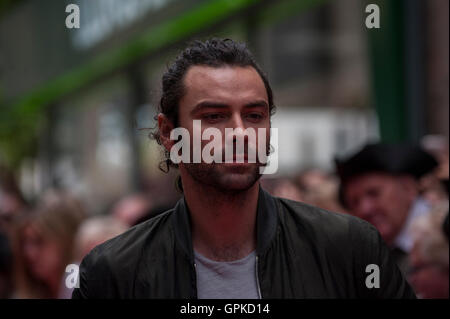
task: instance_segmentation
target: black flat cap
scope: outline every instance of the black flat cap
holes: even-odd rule
[[[378,143],[376,144],[368,144],[360,151],[346,159],[335,159],[336,169],[339,176],[343,184],[351,178],[363,174],[373,172],[380,172],[389,173],[395,175],[401,175],[406,174],[418,178],[432,171],[438,164],[434,157],[418,146],[399,144],[384,144]]]

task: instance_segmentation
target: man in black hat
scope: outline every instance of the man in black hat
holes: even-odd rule
[[[432,171],[437,165],[436,160],[430,155],[417,147],[405,145],[369,144],[348,159],[336,161],[337,171],[341,180],[340,197],[342,202],[350,213],[371,223],[377,228],[386,243],[391,247],[399,265],[403,271],[407,271],[406,256],[410,251],[413,243],[407,228],[414,219],[428,212],[430,208],[428,203],[419,196],[418,180],[424,175]]]

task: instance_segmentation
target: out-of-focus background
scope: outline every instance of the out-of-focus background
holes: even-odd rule
[[[181,195],[174,188],[175,170],[166,175],[157,168],[162,156],[160,147],[148,136],[155,124],[161,77],[167,65],[190,40],[199,38],[226,37],[247,42],[268,77],[274,91],[277,110],[271,125],[279,129],[279,169],[277,175],[264,177],[265,186],[277,195],[305,201],[338,212],[346,212],[336,198],[338,181],[335,175],[334,158],[350,154],[369,142],[397,142],[418,144],[441,155],[448,165],[449,107],[449,2],[445,0],[281,0],[277,1],[263,0],[3,0],[0,5],[0,207],[2,222],[1,297],[25,298],[30,297],[54,298],[68,296],[62,279],[65,265],[82,258],[93,246],[139,222],[172,207]],[[367,29],[365,8],[372,2],[380,7],[380,29]],[[80,29],[66,29],[66,5],[76,3],[80,9]],[[46,242],[47,238],[61,238],[57,249]],[[60,235],[46,236],[54,230]]]

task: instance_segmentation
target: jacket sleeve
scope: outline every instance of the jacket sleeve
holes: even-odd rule
[[[72,299],[87,299],[90,297],[88,283],[88,272],[90,261],[90,255],[88,254],[82,261],[80,265],[79,270],[78,287],[75,288],[72,293]]]
[[[79,287],[74,289],[72,295],[72,299],[93,299],[116,298],[114,283],[105,255],[101,253],[99,247],[95,247],[82,261],[79,270]]]
[[[360,219],[354,218],[352,222],[351,231],[351,240],[353,244],[354,250],[353,254],[355,275],[358,294],[358,297],[363,298],[405,299],[415,299],[416,297],[414,292],[399,269],[388,248],[377,229],[372,225]]]

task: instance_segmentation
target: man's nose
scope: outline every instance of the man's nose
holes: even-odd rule
[[[367,198],[363,198],[360,202],[358,209],[359,214],[361,218],[366,220],[370,218],[374,213],[375,204],[373,201],[373,200]]]
[[[233,135],[229,136],[230,139],[231,137],[234,143],[239,137],[243,137],[246,141],[248,137],[244,134],[245,128],[246,130],[245,125],[243,120],[240,114],[238,113],[234,113],[236,114],[233,114],[230,121],[229,122],[230,127],[233,131]]]
[[[232,129],[240,128],[243,130],[245,129],[244,122],[240,114],[240,113],[235,112],[237,113],[233,113],[232,117],[231,118],[230,124]]]

